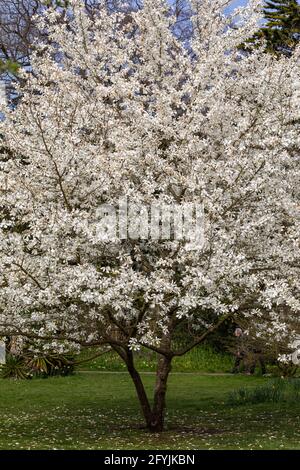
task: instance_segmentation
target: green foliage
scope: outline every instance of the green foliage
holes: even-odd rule
[[[20,64],[11,60],[8,60],[4,61],[0,59],[0,74],[7,73],[9,73],[15,75],[17,74],[20,68]]]
[[[21,379],[25,379],[30,377],[30,374],[23,357],[14,355],[8,354],[6,359],[6,363],[5,364],[1,366],[1,377],[7,379],[7,378],[11,378],[20,380]]]
[[[65,376],[70,374],[73,372],[74,368],[72,360],[72,356],[68,355],[51,354],[45,355],[33,355],[27,353],[25,360],[27,366],[30,371],[31,375],[35,376],[46,377],[58,375]]]
[[[300,6],[296,0],[268,0],[264,9],[265,24],[247,43],[243,45],[243,48],[250,49],[254,46],[259,46],[264,40],[266,43],[266,51],[273,53],[284,53],[289,55],[298,43],[300,36]]]
[[[193,349],[182,357],[178,357],[173,360],[172,367],[172,372],[228,372],[232,369],[233,363],[233,359],[231,355],[217,352],[213,347],[208,345],[202,345]],[[95,359],[79,364],[78,368],[82,370],[112,371],[117,372],[126,371],[126,365],[115,352],[109,352]],[[135,363],[138,370],[152,372],[156,371],[157,359],[157,354],[142,348],[140,352],[135,354]],[[97,349],[92,349],[83,350],[77,359],[78,362],[83,361],[96,354]]]
[[[42,0],[44,1],[42,2],[45,7],[64,8],[67,8],[69,4],[69,0]]]
[[[299,367],[291,362],[287,363],[283,363],[279,361],[277,361],[276,365],[275,374],[281,376],[286,377],[284,378],[290,377],[294,377],[298,371],[299,369]]]
[[[280,379],[274,379],[263,385],[252,388],[241,388],[230,393],[227,400],[228,405],[240,405],[266,403],[274,403],[287,402],[289,403],[298,402],[300,397],[300,378],[290,379]]]
[[[17,355],[7,354],[6,363],[1,368],[1,378],[28,379],[34,377],[48,377],[57,375],[64,376],[71,374],[73,372],[74,368],[72,361],[72,357],[68,355],[51,354],[45,355],[37,355],[27,351],[24,355]]]
[[[218,372],[225,373],[230,372],[232,368],[233,364],[233,359],[232,355],[216,351],[213,347],[207,344],[204,344],[195,348],[188,353],[183,356],[174,359],[173,366],[173,371],[184,372],[191,372],[200,371],[210,373]]]

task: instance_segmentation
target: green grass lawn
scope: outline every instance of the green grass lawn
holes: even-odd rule
[[[238,376],[202,376],[198,374],[172,374],[170,378],[168,397],[167,430],[161,435],[153,435],[138,427],[142,422],[133,387],[127,374],[87,372],[64,378],[36,379],[29,381],[20,381],[0,380],[0,449],[300,449],[300,403],[290,404],[286,403],[231,406],[227,404],[229,393],[242,387],[253,387],[267,382],[265,378]],[[152,388],[154,376],[146,373],[144,379],[148,389]]]

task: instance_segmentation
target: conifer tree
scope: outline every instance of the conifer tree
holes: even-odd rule
[[[266,41],[266,49],[268,52],[279,53],[283,53],[290,55],[300,39],[300,6],[297,0],[270,0],[266,2],[264,10],[265,24],[261,28],[248,42],[248,47],[254,43],[259,46],[262,40]]]

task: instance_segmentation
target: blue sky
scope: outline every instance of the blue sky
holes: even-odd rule
[[[240,0],[236,2],[234,2],[241,5],[245,5],[247,2],[247,0]]]
[[[238,6],[241,6],[246,4],[247,2],[247,0],[236,0],[229,9],[229,11],[234,8]]]

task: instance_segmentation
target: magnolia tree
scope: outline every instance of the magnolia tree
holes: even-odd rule
[[[294,325],[299,315],[299,91],[295,85],[299,80],[299,51],[291,59],[270,57],[258,50],[247,56],[242,55],[238,46],[255,32],[260,14],[259,3],[255,1],[228,16],[223,14],[226,1],[191,0],[193,34],[189,43],[183,43],[172,33],[174,19],[164,1],[144,0],[142,8],[130,14],[101,12],[92,22],[78,0],[70,2],[68,26],[57,25],[56,12],[50,9],[39,21],[41,30],[47,25],[50,45],[38,46],[32,58],[32,73],[22,75],[27,80],[18,109],[5,109],[0,131],[5,149],[1,157],[0,335],[19,335],[42,343],[44,350],[90,347],[112,348],[125,363],[134,383],[148,430],[163,430],[167,381],[173,359],[186,353],[203,341],[229,317],[265,318],[268,331],[285,332],[292,317]],[[135,354],[142,346],[157,353],[157,371],[153,402],[147,395],[134,361]],[[284,319],[275,313],[285,308],[291,313]],[[179,332],[186,342],[177,342]]]

